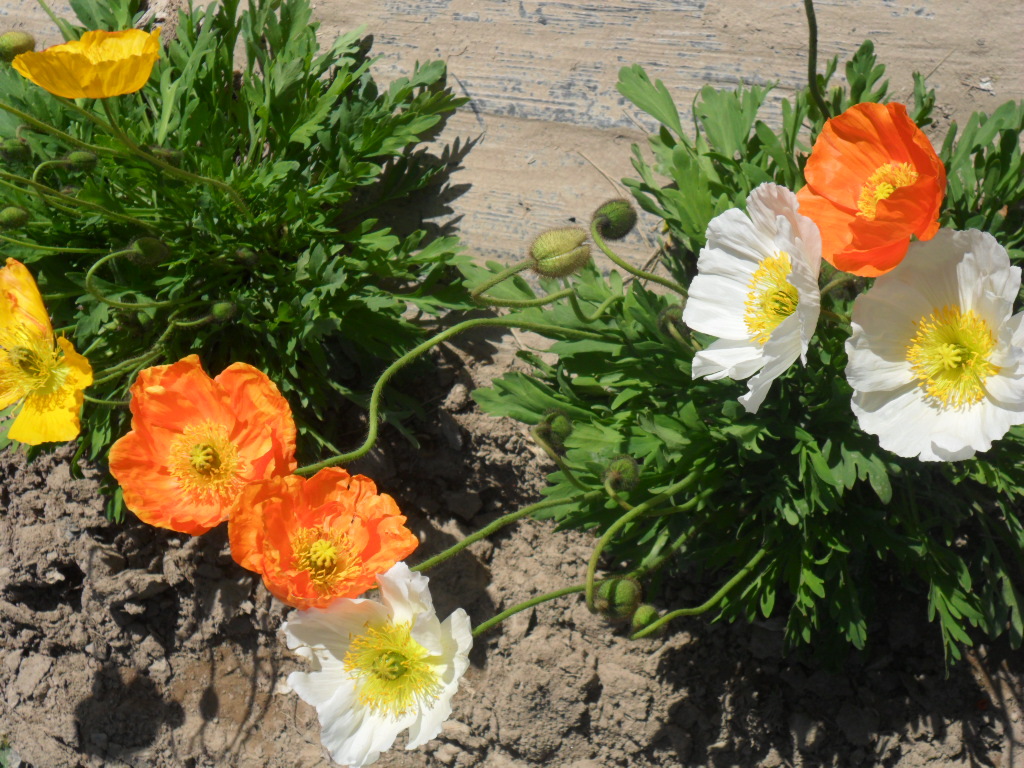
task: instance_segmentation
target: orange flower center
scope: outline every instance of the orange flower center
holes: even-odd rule
[[[899,188],[911,185],[917,181],[918,174],[915,168],[909,163],[888,163],[879,167],[869,178],[867,182],[862,188],[857,205],[860,215],[869,220],[874,220],[877,213],[877,206],[880,201],[887,199]]]
[[[316,526],[299,530],[292,540],[292,550],[294,554],[294,568],[307,573],[314,588],[320,594],[329,594],[338,582],[353,579],[359,573],[359,559],[350,540],[342,533]]]
[[[174,438],[171,445],[169,467],[171,475],[175,477],[183,489],[201,501],[207,503],[217,500],[224,502],[230,501],[245,483],[239,478],[244,463],[238,455],[237,447],[232,443],[226,426],[209,421],[187,426],[182,433]]]

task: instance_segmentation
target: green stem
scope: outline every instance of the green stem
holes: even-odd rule
[[[513,615],[547,601],[567,595],[581,592],[585,590],[585,585],[574,585],[536,596],[511,607],[476,626],[472,631],[473,638],[477,637]]]
[[[587,486],[577,479],[562,457],[558,454],[550,444],[543,436],[537,426],[530,428],[530,434],[537,443],[565,476],[568,481],[578,489],[585,492],[588,490]]]
[[[17,117],[22,121],[42,132],[47,133],[69,144],[94,153],[115,156],[125,156],[124,152],[111,148],[94,145],[77,138],[58,129],[0,100],[0,109],[5,111]]]
[[[606,531],[597,544],[591,556],[588,566],[586,580],[586,598],[588,607],[593,613],[594,609],[594,588],[596,572],[601,553],[619,531],[631,522],[636,519],[661,502],[691,485],[699,478],[702,473],[700,469],[695,469],[683,479],[670,486],[663,492],[634,507],[615,521]]]
[[[637,268],[625,261],[609,248],[598,231],[596,220],[591,225],[590,233],[593,240],[603,253],[619,267],[638,278],[657,283],[674,291],[685,297],[687,293],[686,289],[674,281]]]
[[[56,253],[106,254],[110,250],[95,248],[81,248],[59,247],[44,246],[21,240],[0,234],[0,241],[4,241],[15,245],[40,250],[44,250]]]
[[[74,31],[68,22],[56,15],[44,0],[36,0],[44,11],[50,18],[53,22],[60,30],[66,42],[76,39]]]
[[[570,288],[564,290],[532,299],[503,299],[481,294],[472,298],[479,303],[491,306],[497,306],[513,308],[523,308],[543,306],[570,295],[574,294],[574,289]]]
[[[767,553],[766,548],[761,548],[747,564],[742,568],[711,597],[704,603],[697,607],[677,609],[662,616],[640,631],[631,636],[631,639],[640,639],[653,633],[672,620],[684,616],[693,616],[702,614],[713,608],[741,581],[757,566]]]
[[[5,172],[0,170],[0,179],[19,181],[48,196],[67,201],[73,206],[77,206],[102,213],[106,217],[123,221],[137,226],[150,232],[154,231],[152,226],[138,219],[111,211],[97,204],[64,194],[36,181]],[[16,185],[11,184],[13,188],[18,189]]]
[[[88,270],[85,277],[85,288],[95,299],[107,305],[122,309],[138,309],[163,308],[180,305],[181,301],[173,300],[154,302],[123,302],[108,298],[93,284],[96,270],[107,261],[120,256],[136,253],[134,249],[129,248],[124,250],[110,253],[96,261]]]
[[[815,13],[812,0],[803,0],[809,29],[808,54],[808,77],[810,94],[825,120],[830,119],[831,115],[827,105],[819,89],[816,71],[817,47],[817,27]]]
[[[110,400],[101,398],[97,398],[83,394],[84,400],[89,403],[111,407],[124,407],[128,406],[129,402],[128,400]]]
[[[627,511],[633,510],[633,506],[620,497],[616,491],[612,486],[612,478],[610,477],[604,481],[604,489],[606,494],[622,508]]]
[[[653,571],[660,569],[692,536],[698,529],[703,522],[702,521],[691,526],[688,530],[683,532],[659,555],[647,565],[639,567],[629,574],[631,577],[638,579]]]
[[[123,375],[125,370],[133,366],[138,367],[158,358],[161,350],[155,349],[156,345],[150,350],[134,358],[132,358],[103,371],[104,376],[94,379],[93,386],[115,379]]]
[[[824,286],[820,291],[820,297],[823,298],[834,289],[847,283],[856,281],[861,279],[859,276],[848,273],[840,273]]]
[[[836,313],[826,309],[820,309],[820,315],[832,321],[848,327],[851,325],[851,320],[844,315]]]
[[[470,291],[471,298],[475,301],[484,301],[483,293],[494,286],[515,275],[530,268],[534,262],[530,260],[525,260],[506,269],[490,278],[480,285]],[[486,301],[491,301],[490,297],[486,297]]]
[[[296,469],[294,473],[300,475],[312,474],[324,468],[356,460],[366,454],[375,443],[379,427],[379,415],[382,392],[389,380],[402,368],[433,347],[462,332],[477,327],[514,327],[551,335],[566,335],[574,338],[602,340],[606,337],[596,333],[543,324],[503,318],[480,318],[463,321],[435,335],[398,359],[385,370],[374,386],[370,399],[368,432],[363,444],[352,452],[336,456],[317,463]]]
[[[623,299],[623,296],[611,296],[601,303],[592,314],[588,315],[584,313],[578,301],[575,291],[570,290],[570,302],[574,313],[581,322],[588,324],[592,323],[599,319],[608,308],[614,303]]]
[[[542,509],[589,500],[598,496],[600,492],[592,491],[582,495],[571,497],[541,501],[500,517],[489,524],[458,542],[442,552],[411,568],[412,571],[423,572],[447,560],[459,552],[476,542],[488,537],[495,532],[520,519]]]

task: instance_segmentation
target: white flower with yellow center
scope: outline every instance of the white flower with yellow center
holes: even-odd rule
[[[442,623],[438,620],[432,604],[427,577],[412,571],[401,561],[377,577],[381,601],[342,598],[321,609],[294,611],[283,627],[289,647],[311,662],[311,672],[291,672],[287,681],[290,688],[316,708],[322,728],[322,741],[335,762],[356,768],[374,763],[382,752],[391,747],[401,730],[410,729],[406,749],[413,749],[436,737],[451,712],[451,700],[467,667],[472,641],[470,623],[465,610],[458,609]]]
[[[698,274],[691,283],[683,317],[684,322],[692,329],[719,338],[694,356],[692,371],[693,377],[747,379],[749,392],[738,399],[748,412],[756,412],[764,400],[772,382],[799,358],[806,364],[806,352],[818,321],[820,296],[817,284],[821,258],[821,238],[817,226],[808,218],[797,213],[798,204],[794,193],[783,187],[766,182],[752,191],[747,200],[747,213],[733,208],[714,218],[707,228],[707,246],[702,249],[698,260]]]
[[[978,451],[986,451],[1013,426],[1024,423],[1024,313],[1010,316],[1021,284],[1021,269],[1011,266],[1007,252],[991,235],[976,230],[956,231],[942,229],[931,241],[912,243],[904,260],[892,271],[879,277],[872,288],[855,300],[852,318],[853,332],[846,344],[848,359],[846,375],[854,390],[852,405],[862,430],[878,436],[882,447],[898,455],[929,461],[954,461],[970,458]]]

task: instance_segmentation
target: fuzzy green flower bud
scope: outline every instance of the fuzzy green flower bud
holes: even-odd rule
[[[540,436],[546,440],[554,450],[560,453],[565,450],[565,442],[572,432],[573,428],[573,423],[570,417],[562,411],[555,410],[548,413],[537,428]]]
[[[586,231],[580,228],[564,228],[545,232],[536,238],[530,248],[530,256],[533,262],[531,268],[539,274],[548,277],[565,277],[579,270],[589,262],[591,254],[589,245],[584,245],[587,235]]]
[[[98,159],[94,153],[87,151],[78,150],[70,152],[65,158],[64,162],[68,167],[80,170],[91,170],[96,166]]]
[[[15,229],[22,227],[29,221],[29,212],[24,208],[17,206],[9,206],[0,210],[0,230]]]
[[[612,620],[622,620],[629,619],[635,612],[640,604],[642,597],[642,588],[636,580],[631,578],[614,578],[603,582],[597,588],[594,604],[597,611]]]
[[[5,138],[0,143],[0,157],[8,161],[25,161],[31,158],[31,151],[27,144],[22,140],[17,138]]]
[[[229,301],[221,301],[212,305],[210,315],[218,322],[227,322],[238,316],[238,307],[236,303]]]
[[[640,471],[638,463],[630,456],[622,455],[612,460],[607,467],[605,474],[605,481],[609,483],[613,489],[620,489],[629,490],[635,486],[639,478]]]
[[[173,166],[178,167],[184,154],[179,150],[163,147],[156,145],[146,146],[146,150],[152,155],[163,162]]]
[[[23,31],[11,31],[0,36],[0,60],[10,63],[18,54],[34,51],[36,46],[36,41],[32,35]]]
[[[145,236],[136,239],[131,245],[132,254],[128,257],[135,263],[146,265],[153,265],[161,263],[169,257],[171,252],[168,246],[160,240],[153,237]]]
[[[634,634],[645,629],[659,619],[660,615],[657,609],[653,606],[649,604],[640,604],[632,616],[630,633]],[[662,635],[665,631],[665,626],[663,625],[647,636],[652,637]]]
[[[602,237],[609,240],[618,240],[623,238],[635,227],[637,220],[637,214],[631,203],[624,199],[613,199],[600,206],[594,213],[593,222]]]
[[[250,248],[246,247],[239,247],[233,254],[237,260],[248,266],[255,266],[259,260],[258,254]]]

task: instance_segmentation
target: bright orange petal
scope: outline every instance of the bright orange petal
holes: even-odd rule
[[[281,454],[277,459],[280,465],[275,471],[290,472],[297,466],[294,455],[297,435],[289,404],[272,380],[259,369],[244,363],[233,363],[213,379],[228,396],[232,408],[239,419],[270,430],[281,449]]]
[[[180,431],[187,424],[199,421],[210,421],[234,426],[235,418],[227,397],[203,370],[197,355],[190,355],[175,363],[147,368],[141,372],[132,386],[130,408],[133,415],[133,428],[136,420],[152,426]]]

